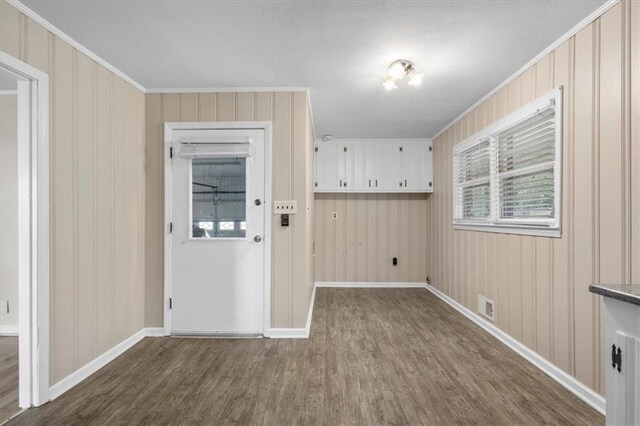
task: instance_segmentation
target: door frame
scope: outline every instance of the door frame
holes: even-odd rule
[[[48,75],[0,50],[0,67],[28,81],[18,83],[18,173],[19,195],[18,202],[19,222],[18,227],[19,245],[19,404],[21,408],[41,405],[49,400],[49,80]]]
[[[265,188],[264,203],[265,207],[264,230],[264,254],[263,261],[264,265],[263,294],[263,337],[270,337],[271,331],[271,252],[272,248],[271,231],[272,180],[271,175],[272,154],[271,145],[271,122],[265,121],[239,121],[237,122],[166,122],[164,128],[164,156],[165,160],[164,177],[164,197],[165,201],[164,224],[164,292],[163,296],[164,316],[164,336],[171,336],[171,313],[169,296],[171,295],[172,284],[171,279],[172,257],[171,253],[172,241],[172,235],[169,230],[172,219],[172,159],[169,154],[174,130],[264,130],[264,180]]]

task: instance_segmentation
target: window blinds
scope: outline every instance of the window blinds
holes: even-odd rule
[[[496,160],[495,165],[499,204],[499,217],[503,219],[553,218],[554,212],[554,190],[555,140],[556,127],[555,118],[555,109],[552,104],[541,110],[536,112],[531,116],[491,136],[497,140],[493,145]]]
[[[559,205],[561,153],[561,88],[542,97],[488,128],[455,146],[453,156],[453,200],[454,224],[481,226],[559,229]]]
[[[457,217],[475,220],[480,219],[488,218],[490,214],[490,163],[489,140],[490,139],[486,138],[477,144],[464,151],[460,152],[455,159],[455,179],[457,183],[456,196],[461,201],[458,205]]]

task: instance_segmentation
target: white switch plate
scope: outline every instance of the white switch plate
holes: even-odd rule
[[[274,205],[273,214],[297,214],[297,201],[274,201]]]

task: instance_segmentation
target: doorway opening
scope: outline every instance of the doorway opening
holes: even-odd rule
[[[166,159],[165,164],[165,218],[167,223],[165,238],[165,335],[184,336],[234,336],[251,337],[270,336],[270,256],[271,248],[270,123],[257,122],[219,123],[166,123],[165,128]]]
[[[3,369],[0,379],[0,422],[9,419],[28,407],[41,405],[48,400],[48,307],[49,257],[48,226],[49,220],[48,157],[48,77],[43,73],[7,54],[0,52],[0,354]]]

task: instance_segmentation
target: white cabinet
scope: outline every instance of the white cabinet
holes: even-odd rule
[[[640,425],[640,306],[627,302],[611,298],[604,297],[606,317],[605,355],[606,395],[606,425]]]
[[[433,192],[432,165],[432,142],[427,139],[404,140],[346,140],[318,141],[315,148],[316,156],[316,192]]]

